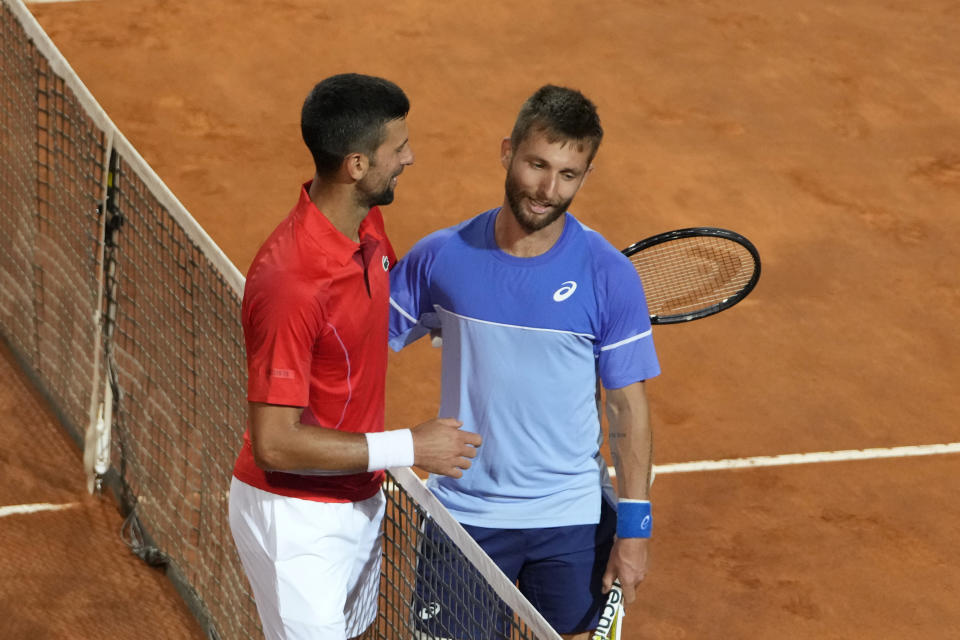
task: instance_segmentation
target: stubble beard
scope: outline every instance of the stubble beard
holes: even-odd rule
[[[367,193],[363,203],[369,208],[376,206],[383,206],[391,204],[395,198],[395,190],[392,184],[394,178],[399,176],[400,172],[397,173],[390,177],[387,182],[385,187],[379,191],[375,192]]]
[[[369,205],[372,209],[373,206],[383,206],[391,204],[395,198],[395,190],[388,186],[387,188],[380,192],[372,195],[369,199],[370,200]]]
[[[573,198],[551,205],[551,210],[543,214],[531,214],[522,208],[523,200],[527,196],[517,184],[509,171],[505,181],[505,191],[507,200],[514,217],[523,230],[530,234],[546,228],[566,212]]]

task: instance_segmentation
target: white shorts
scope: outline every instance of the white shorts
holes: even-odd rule
[[[380,531],[385,502],[382,490],[367,500],[355,503],[326,503],[281,496],[263,491],[233,478],[230,491],[229,512],[232,534],[255,599],[266,640],[342,640],[359,636],[371,625],[376,615],[379,587],[381,550]]]

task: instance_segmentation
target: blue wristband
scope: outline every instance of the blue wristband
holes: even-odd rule
[[[617,538],[650,538],[652,533],[652,520],[651,503],[647,500],[640,500],[620,499],[618,503],[617,516]]]

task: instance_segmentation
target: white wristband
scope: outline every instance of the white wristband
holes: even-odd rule
[[[408,467],[414,465],[414,447],[411,429],[398,429],[389,431],[366,433],[368,452],[368,471],[373,471],[395,467]]]

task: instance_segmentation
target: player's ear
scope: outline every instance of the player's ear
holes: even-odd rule
[[[512,145],[510,137],[505,137],[501,143],[501,164],[505,169],[509,169],[511,158],[512,160]]]
[[[369,158],[363,153],[356,152],[347,155],[344,159],[342,166],[353,180],[357,181],[363,178],[369,168]]]

